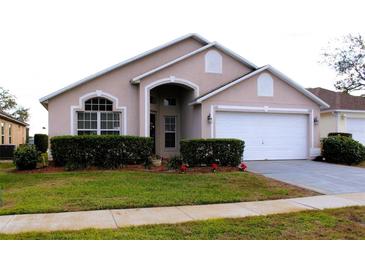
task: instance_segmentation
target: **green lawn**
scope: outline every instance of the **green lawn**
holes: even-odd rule
[[[94,229],[77,231],[42,233],[28,233],[12,235],[0,234],[0,239],[361,239],[365,240],[365,207],[354,207],[348,208],[335,209],[320,211],[308,211],[295,213],[234,219],[221,219],[186,223],[174,225],[154,225],[122,228],[118,229],[106,229],[98,230]]]
[[[268,179],[264,177],[248,173],[233,172],[225,173],[192,174],[158,173],[139,171],[89,171],[46,173],[15,173],[8,164],[2,164],[0,171],[0,186],[3,190],[2,199],[4,204],[0,208],[0,215],[11,214],[70,211],[116,208],[125,208],[182,205],[219,203],[274,199],[315,195],[315,193]]]

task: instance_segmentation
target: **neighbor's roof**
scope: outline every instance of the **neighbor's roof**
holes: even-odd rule
[[[276,69],[269,65],[265,66],[257,69],[242,76],[219,87],[214,89],[207,93],[195,99],[191,104],[198,104],[211,97],[227,89],[264,71],[270,71],[274,75],[302,93],[313,101],[315,102],[323,108],[327,108],[330,106],[326,102],[301,86]]]
[[[332,91],[324,88],[316,87],[318,88],[309,88],[307,89],[330,105],[330,106],[328,110],[354,110],[365,111],[365,98],[364,98],[360,96],[355,96],[341,92]]]
[[[119,63],[105,69],[78,81],[67,86],[48,95],[39,99],[42,104],[47,103],[47,99],[48,100],[73,88],[90,81],[105,74],[142,58],[166,48],[184,40],[190,38],[192,38],[204,44],[209,44],[210,42],[206,39],[199,35],[194,33],[191,33],[178,38],[143,53]]]
[[[28,126],[28,124],[19,120],[12,116],[0,110],[0,118],[3,118],[10,121],[24,126]]]

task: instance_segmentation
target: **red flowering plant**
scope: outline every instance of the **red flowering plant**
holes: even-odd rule
[[[246,172],[247,166],[244,162],[243,162],[241,162],[238,167],[240,171],[244,172],[245,170]]]
[[[212,172],[216,172],[218,168],[218,164],[217,163],[213,163],[212,162],[211,167]]]
[[[188,168],[188,166],[184,164],[183,163],[180,167],[180,172],[182,173],[186,173],[186,172]]]

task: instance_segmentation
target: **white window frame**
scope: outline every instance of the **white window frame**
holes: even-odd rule
[[[78,132],[81,131],[91,131],[89,132],[96,131],[97,133],[97,135],[101,135],[101,132],[108,131],[115,132],[113,131],[118,131],[120,136],[121,134],[121,120],[122,112],[116,111],[78,111],[76,112],[77,126],[76,133],[78,136]],[[97,115],[97,128],[95,129],[79,129],[78,126],[78,113],[96,113]],[[118,113],[119,115],[119,127],[114,129],[102,129],[101,126],[101,113]]]
[[[78,105],[71,105],[70,108],[70,134],[72,135],[76,135],[78,134],[77,127],[77,112],[80,111],[85,111],[84,106],[85,101],[93,97],[103,97],[112,101],[113,103],[113,110],[117,112],[121,112],[121,119],[122,123],[121,124],[122,128],[121,133],[123,135],[127,135],[128,133],[128,128],[127,121],[128,123],[127,110],[127,106],[123,106],[119,104],[119,99],[116,97],[108,93],[101,90],[95,90],[95,91],[87,93],[78,98]]]
[[[167,149],[176,149],[177,137],[177,116],[173,115],[168,115],[164,116],[164,148]],[[166,144],[166,133],[174,133],[175,137],[175,146],[173,147],[167,147]],[[168,117],[172,118],[173,116],[175,125],[175,129],[174,131],[170,130],[166,130],[166,118],[168,118]]]

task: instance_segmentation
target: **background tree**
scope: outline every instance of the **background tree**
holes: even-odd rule
[[[352,35],[350,34],[337,41],[339,43],[330,43],[330,45],[323,54],[323,61],[337,72],[337,78],[334,85],[336,89],[340,90],[347,93],[358,90],[365,90],[365,41],[361,35]]]
[[[9,114],[13,116],[17,119],[24,122],[27,122],[30,116],[29,112],[29,108],[25,108],[21,106],[18,105],[16,101],[16,97],[13,95],[7,90],[1,87],[0,88],[0,110]]]

